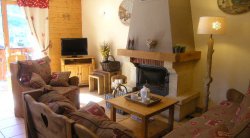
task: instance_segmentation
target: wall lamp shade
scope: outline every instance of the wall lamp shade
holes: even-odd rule
[[[224,34],[225,32],[225,19],[222,17],[200,17],[198,27],[197,34]]]

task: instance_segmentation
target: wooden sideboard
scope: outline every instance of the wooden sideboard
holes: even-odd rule
[[[62,57],[61,60],[61,70],[64,71],[71,71],[71,76],[78,76],[79,78],[79,85],[88,85],[89,83],[88,75],[92,73],[92,72],[95,68],[95,58],[91,56],[84,56],[80,57]]]

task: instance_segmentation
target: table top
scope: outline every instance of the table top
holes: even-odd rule
[[[123,110],[126,112],[133,114],[135,114],[141,116],[151,116],[155,114],[163,111],[167,109],[178,102],[177,100],[166,97],[161,96],[154,94],[149,94],[155,97],[160,98],[161,100],[160,102],[154,105],[150,106],[144,106],[137,103],[135,103],[131,101],[126,100],[124,96],[122,96],[107,100],[107,102],[111,104],[116,108]]]

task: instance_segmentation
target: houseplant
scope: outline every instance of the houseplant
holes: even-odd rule
[[[108,58],[110,54],[110,52],[111,44],[109,42],[105,42],[105,40],[101,46],[100,51],[103,58],[103,62],[108,62]]]
[[[120,68],[120,63],[119,61],[115,61],[115,58],[110,54],[111,44],[107,42],[103,42],[103,44],[101,46],[100,51],[103,58],[103,61],[101,62],[102,68],[105,72],[106,71],[110,72],[114,71],[118,71]],[[112,58],[113,61],[109,61],[108,59],[110,58],[108,57]]]

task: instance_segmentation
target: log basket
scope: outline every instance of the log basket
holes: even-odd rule
[[[109,59],[110,57],[113,61],[108,60],[108,61],[101,62],[102,69],[105,71],[110,72],[119,71],[120,69],[120,62],[115,60],[115,58],[111,55],[109,55]]]

